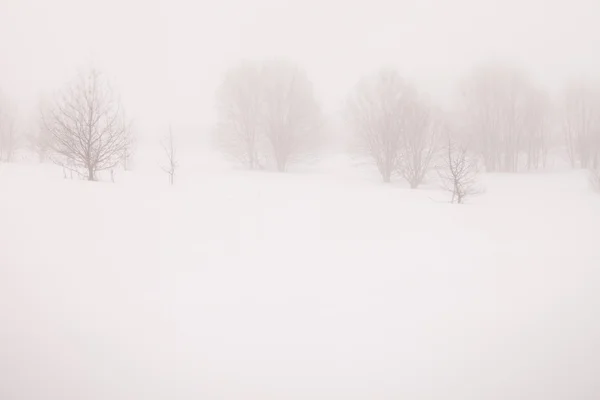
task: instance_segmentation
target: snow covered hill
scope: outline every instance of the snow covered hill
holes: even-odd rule
[[[0,164],[0,399],[115,400],[192,399],[254,400],[279,399],[442,399],[446,400],[505,399],[547,400],[598,399],[600,362],[600,198],[589,191],[584,174],[576,172],[545,174],[482,176],[487,191],[463,206],[444,203],[448,196],[431,185],[415,192],[398,185],[386,186],[369,177],[368,171],[334,166],[291,174],[253,173],[197,165],[182,169],[174,187],[168,187],[166,176],[140,170],[119,175],[116,183],[62,179],[62,171],[53,166]]]

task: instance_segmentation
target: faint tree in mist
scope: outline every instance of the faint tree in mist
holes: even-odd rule
[[[566,89],[564,95],[564,124],[563,129],[568,158],[573,167],[590,168],[595,169],[599,167],[600,159],[600,90],[592,84],[583,82],[573,82]]]
[[[177,160],[176,150],[174,138],[171,128],[169,126],[169,133],[166,137],[161,144],[163,151],[163,153],[166,159],[166,164],[161,167],[165,173],[167,173],[169,177],[169,181],[170,185],[174,185],[174,180],[176,169],[178,168],[179,164]]]
[[[264,117],[264,127],[267,141],[278,171],[284,172],[290,162],[296,161],[303,156],[312,152],[319,146],[322,117],[320,108],[315,97],[312,84],[305,72],[291,63],[279,61],[274,61],[267,64],[263,71],[264,87],[263,92],[264,100],[262,109]]]
[[[401,140],[406,123],[404,119],[416,96],[415,90],[402,79],[394,70],[381,70],[378,75],[362,78],[348,100],[347,115],[352,129],[356,137],[359,151],[373,159],[385,183],[390,182],[392,174],[399,168]]]
[[[420,103],[416,103],[407,110],[410,114],[407,120],[407,127],[403,131],[401,138],[401,144],[399,166],[399,172],[407,181],[413,189],[418,187],[424,180],[431,167],[432,160],[438,149],[438,137],[443,124],[441,116],[433,107]]]
[[[219,147],[226,153],[241,162],[249,169],[263,169],[265,160],[271,160],[277,171],[284,172],[289,164],[314,151],[320,145],[319,136],[322,119],[320,108],[314,95],[312,84],[305,73],[294,64],[282,61],[269,61],[262,63],[243,63],[228,71],[217,93],[218,122],[216,129],[216,140]]]
[[[476,186],[479,167],[477,158],[469,154],[467,146],[463,144],[460,144],[449,138],[445,151],[445,158],[443,163],[438,169],[438,173],[441,180],[441,185],[443,189],[452,193],[451,203],[455,203],[462,204],[467,196],[481,193]]]
[[[530,82],[528,78],[519,70],[495,66],[477,68],[462,84],[462,91],[465,109],[464,116],[476,150],[482,155],[487,172],[515,172],[519,170],[522,153],[527,156],[527,167],[532,168],[539,165],[547,150],[546,125],[548,108],[546,106],[547,96]]]
[[[378,74],[361,79],[349,99],[346,114],[357,141],[359,151],[373,159],[381,175],[384,182],[390,182],[393,174],[397,172],[407,180],[412,188],[416,188],[423,180],[429,169],[436,147],[436,139],[440,121],[431,106],[421,101],[415,88],[406,82],[394,70],[382,70]]]
[[[218,121],[216,129],[216,139],[218,147],[225,153],[233,157],[251,170],[262,168],[259,150],[259,144],[261,140],[261,112],[263,99],[260,66],[247,62],[239,65],[229,70],[217,91],[217,103]]]
[[[121,160],[128,141],[128,128],[125,121],[121,104],[103,75],[94,69],[82,74],[60,94],[56,96],[52,105],[43,114],[43,119],[46,129],[52,134],[52,145],[55,155],[54,161],[68,169],[73,169],[77,172],[83,169],[88,180],[95,180],[98,171],[114,168]]]
[[[0,161],[11,162],[19,144],[17,133],[15,126],[16,119],[15,114],[15,109],[9,101],[0,95]]]
[[[51,151],[52,143],[52,135],[46,128],[42,123],[41,126],[32,129],[27,136],[27,141],[29,149],[34,152],[37,156],[40,163],[44,162]]]

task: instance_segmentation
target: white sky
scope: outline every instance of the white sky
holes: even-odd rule
[[[281,56],[291,58],[306,68],[327,111],[334,112],[360,75],[383,66],[394,65],[426,91],[443,99],[448,98],[460,77],[477,64],[493,61],[505,62],[527,69],[533,77],[555,90],[570,76],[600,74],[600,1],[596,0],[404,0],[295,0],[215,1],[149,0],[0,0],[0,90],[9,95],[25,114],[36,105],[41,95],[50,93],[72,78],[78,68],[92,63],[112,76],[121,93],[129,114],[142,134],[160,133],[170,120],[175,127],[188,132],[204,130],[214,119],[214,90],[224,69],[242,58]]]

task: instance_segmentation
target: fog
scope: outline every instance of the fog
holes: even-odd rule
[[[173,0],[0,0],[0,400],[259,400],[342,399],[371,400],[594,400],[600,398],[600,293],[600,51],[600,3],[596,0],[432,0],[410,1],[224,0],[217,2]]]
[[[142,132],[151,131],[167,121],[194,134],[214,121],[214,91],[225,69],[242,58],[289,57],[307,70],[326,109],[337,110],[344,97],[361,75],[386,65],[396,65],[403,74],[416,80],[425,90],[442,99],[450,99],[459,79],[480,63],[501,62],[524,68],[551,89],[556,89],[571,77],[596,74],[600,66],[596,49],[600,34],[596,24],[600,6],[595,0],[553,1],[532,0],[486,1],[383,1],[287,1],[261,0],[248,2],[228,0],[213,4],[187,1],[125,0],[90,1],[60,0],[49,2],[38,0],[3,0],[0,4],[0,49],[3,61],[0,65],[0,81],[3,92],[9,93],[25,112],[36,105],[41,94],[51,93],[70,79],[76,69],[93,64],[113,77],[120,89],[127,108]]]

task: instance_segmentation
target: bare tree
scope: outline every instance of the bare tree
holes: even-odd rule
[[[174,183],[175,172],[179,165],[177,160],[176,151],[173,134],[171,129],[169,126],[169,133],[167,137],[162,141],[161,145],[163,149],[164,154],[167,160],[166,165],[162,166],[163,171],[167,173],[169,177],[169,181],[172,186]]]
[[[219,147],[227,154],[235,158],[249,169],[258,169],[262,168],[259,150],[259,145],[261,140],[262,126],[261,116],[263,97],[260,67],[254,63],[245,62],[228,71],[217,92],[217,103],[218,121],[216,129],[216,140]]]
[[[464,117],[466,121],[477,151],[481,154],[487,171],[515,172],[519,170],[522,152],[533,158],[527,162],[530,167],[535,163],[535,157],[544,152],[545,136],[544,121],[548,108],[543,106],[544,94],[531,83],[525,74],[515,69],[496,66],[487,66],[476,69],[462,84],[462,89],[464,104]]]
[[[407,125],[402,131],[400,146],[399,172],[407,181],[413,189],[418,187],[423,181],[431,166],[432,159],[438,148],[437,143],[439,132],[442,127],[442,120],[440,114],[430,106],[416,102],[406,109],[409,114],[406,119]]]
[[[458,144],[450,139],[449,139],[446,151],[445,163],[438,169],[438,173],[441,180],[441,184],[443,189],[452,193],[451,203],[455,203],[462,204],[467,196],[478,194],[480,191],[476,188],[478,169],[478,164],[477,159],[473,157],[468,153],[467,146]]]
[[[415,113],[416,92],[413,87],[409,85],[393,70],[382,70],[376,75],[361,79],[348,100],[347,117],[356,138],[359,151],[374,160],[384,182],[390,182],[393,173],[399,169],[402,145],[402,141],[410,136],[404,136],[409,124],[411,113]]]
[[[124,119],[121,103],[114,94],[110,86],[102,74],[95,70],[91,70],[85,74],[82,74],[60,94],[56,97],[51,107],[43,116],[44,125],[52,135],[53,149],[57,156],[54,161],[66,168],[85,171],[88,180],[95,180],[98,171],[114,168],[122,159],[124,150],[128,144],[127,126]]]
[[[595,168],[599,166],[600,158],[600,90],[592,84],[584,82],[572,82],[567,88],[565,92],[564,107],[564,128],[563,128],[568,157],[573,167],[579,166],[583,168]]]
[[[318,147],[322,116],[313,91],[312,85],[306,74],[292,63],[276,60],[257,64],[245,62],[230,70],[227,74],[217,93],[218,119],[216,130],[216,140],[222,150],[240,161],[250,169],[263,169],[265,159],[272,159],[275,168],[283,173],[289,164],[313,152]]]
[[[274,61],[266,64],[262,75],[264,84],[262,93],[264,97],[262,108],[266,138],[278,171],[284,172],[290,162],[296,161],[304,155],[311,154],[319,145],[322,118],[320,108],[315,97],[312,84],[305,72],[295,65],[285,61]]]
[[[19,144],[18,139],[17,132],[15,128],[15,109],[4,97],[0,97],[0,161],[11,162]]]

